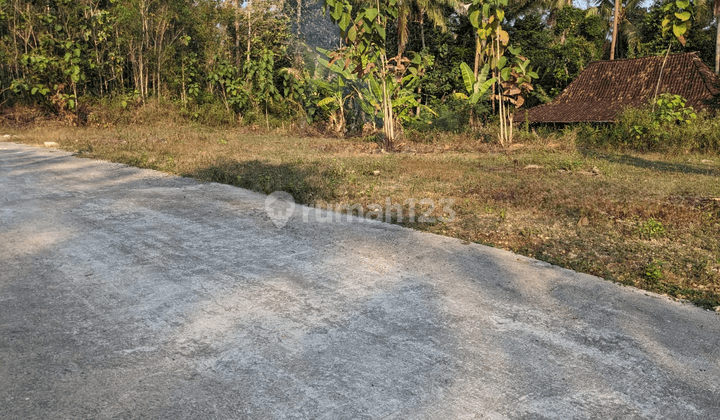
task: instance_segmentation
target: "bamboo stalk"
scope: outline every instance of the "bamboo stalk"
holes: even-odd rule
[[[664,59],[661,67],[660,72],[656,86],[656,87],[653,100],[652,111],[654,114],[655,105],[661,81],[661,79],[663,72],[671,47],[671,45],[669,45]]]

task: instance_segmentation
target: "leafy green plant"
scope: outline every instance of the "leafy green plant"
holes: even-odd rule
[[[692,22],[691,4],[690,0],[677,0],[667,2],[662,9],[666,14],[666,15],[661,24],[662,28],[663,38],[671,30],[680,43],[684,46],[686,45],[686,35],[691,26]]]
[[[238,70],[229,60],[220,57],[216,57],[216,65],[211,70],[208,75],[208,79],[211,86],[219,91],[227,111],[232,111],[239,112],[247,106],[250,100],[249,93],[245,90],[245,86],[238,72]]]
[[[664,93],[658,97],[654,104],[653,122],[654,124],[653,128],[657,129],[664,124],[677,124],[688,123],[693,120],[697,119],[697,115],[692,107],[686,107],[686,101],[682,96],[674,94]]]
[[[720,144],[720,133],[714,133],[710,127],[718,127],[715,119],[707,115],[700,116],[692,107],[687,107],[685,99],[678,95],[668,94],[662,94],[653,102],[642,108],[628,108],[621,113],[616,124],[608,129],[607,137],[609,144],[640,151],[668,152],[666,151],[683,152],[694,150],[715,150]]]
[[[418,85],[427,65],[432,65],[432,56],[411,52],[412,58],[402,57],[394,57],[388,60],[390,69],[394,72],[394,76],[386,78],[384,85],[388,91],[393,118],[402,125],[418,120],[428,123],[428,121],[423,120],[420,113],[413,113],[414,110],[424,110],[427,114],[437,115],[432,109],[421,103],[415,89]],[[366,84],[356,83],[351,84],[356,91],[359,104],[365,113],[375,119],[380,120],[384,119],[383,110],[383,82],[375,75],[368,75],[365,80]]]
[[[274,52],[266,48],[262,48],[254,59],[244,61],[243,70],[244,82],[242,86],[250,101],[257,110],[264,106],[266,111],[269,105],[276,101],[280,101],[281,97],[274,83]]]
[[[354,11],[352,3],[348,0],[325,0],[325,4],[330,13],[331,20],[339,26],[346,46],[334,52],[331,63],[341,59],[344,63],[343,69],[347,69],[353,66],[351,71],[364,81],[371,78],[380,82],[381,108],[386,147],[390,147],[395,138],[395,123],[392,108],[388,78],[392,76],[386,49],[386,29],[389,22],[398,18],[399,10],[397,0],[387,0],[379,1],[372,5],[360,4],[358,10]]]
[[[456,92],[454,95],[456,99],[466,100],[472,105],[476,105],[480,100],[485,98],[488,96],[490,89],[497,80],[495,77],[488,79],[490,68],[488,64],[484,65],[476,77],[472,69],[464,62],[459,64],[463,78],[464,86],[467,93]]]
[[[499,138],[501,145],[511,142],[513,135],[513,126],[514,108],[519,108],[524,103],[526,94],[533,90],[531,81],[539,76],[529,67],[529,60],[520,54],[520,48],[509,46],[509,33],[500,26],[505,17],[505,8],[508,4],[508,0],[473,0],[468,9],[468,17],[476,36],[475,67],[472,79],[467,79],[464,73],[463,77],[467,88],[468,80],[473,88],[467,100],[476,102],[482,95],[475,93],[482,90],[485,80],[476,88],[477,81],[483,79],[478,66],[481,61],[487,60],[494,79],[498,83],[490,83],[494,88],[493,99],[498,101],[498,112],[500,123]],[[512,57],[509,59],[505,52],[509,52]],[[465,65],[462,70],[468,70],[469,66]]]
[[[282,94],[286,102],[295,108],[296,113],[304,114],[305,118],[308,123],[312,122],[316,116],[318,107],[316,98],[318,89],[314,83],[315,79],[311,78],[308,69],[287,68],[283,68],[278,72],[282,78]]]
[[[426,67],[432,65],[432,57],[426,54],[415,54],[410,58],[399,54],[394,57],[388,57],[386,46],[387,25],[398,18],[400,6],[397,0],[382,0],[370,5],[360,3],[357,10],[353,10],[353,4],[348,0],[326,0],[325,4],[330,13],[331,20],[339,26],[346,46],[332,53],[329,65],[339,61],[343,63],[343,69],[348,70],[358,77],[358,83],[353,83],[353,87],[357,93],[359,104],[365,113],[371,115],[374,120],[382,120],[385,147],[389,149],[398,135],[397,125],[419,116],[420,112],[413,116],[410,110],[423,108],[429,110],[420,103],[415,90],[418,86]]]
[[[643,270],[643,274],[646,281],[651,285],[657,285],[664,277],[662,268],[665,262],[660,260],[655,259],[645,266]]]
[[[638,228],[638,231],[641,236],[645,238],[651,238],[664,235],[666,232],[665,228],[661,222],[653,218],[651,218],[646,221],[641,223]]]
[[[199,62],[197,53],[190,51],[184,51],[181,56],[179,72],[174,75],[173,81],[175,85],[180,87],[180,99],[183,107],[186,107],[189,99],[197,99],[200,94],[200,77]],[[182,48],[185,49],[189,46],[192,39],[189,35],[181,35],[180,40]]]
[[[356,81],[357,77],[351,70],[340,65],[337,61],[331,62],[324,58],[318,57],[318,62],[326,69],[330,72],[327,79],[316,78],[311,82],[318,88],[318,97],[315,104],[329,114],[331,128],[338,133],[344,133],[346,128],[345,108],[346,102],[355,95],[355,91],[348,86]],[[321,48],[317,50],[327,57],[332,57],[333,53]]]

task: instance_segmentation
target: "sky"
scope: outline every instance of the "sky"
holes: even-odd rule
[[[586,9],[593,6],[596,2],[597,1],[587,0],[576,0],[573,2],[574,6],[584,9]],[[640,3],[642,7],[647,8],[651,6],[653,2],[653,0],[644,0]]]

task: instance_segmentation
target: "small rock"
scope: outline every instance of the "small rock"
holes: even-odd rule
[[[380,171],[378,170],[374,170],[373,173],[374,176],[378,176],[380,175]]]
[[[715,311],[719,313],[720,313],[720,306],[718,306],[714,308]]]
[[[581,218],[578,223],[578,226],[588,226],[589,224],[589,219],[585,216]]]
[[[55,142],[44,142],[44,146],[49,147],[55,147],[59,146],[59,144]]]
[[[524,167],[524,169],[542,169],[543,167],[544,166],[533,164],[529,164]]]

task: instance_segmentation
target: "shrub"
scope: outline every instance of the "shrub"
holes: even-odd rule
[[[608,146],[625,150],[631,150],[643,152],[659,152],[676,154],[693,151],[708,153],[718,153],[720,149],[720,119],[705,113],[696,113],[691,107],[687,107],[684,99],[677,95],[663,94],[652,104],[642,108],[627,108],[620,115],[615,125],[608,127],[605,135],[591,135],[585,142],[598,146]]]
[[[649,286],[657,285],[664,277],[662,266],[666,263],[663,261],[655,259],[644,267],[644,277],[646,281]]]
[[[650,219],[642,223],[638,227],[638,232],[642,238],[651,238],[663,235],[666,231],[662,223],[651,217]]]
[[[231,126],[235,124],[237,116],[234,111],[227,109],[221,102],[217,101],[192,106],[187,109],[182,111],[183,116],[204,125],[211,126]]]

